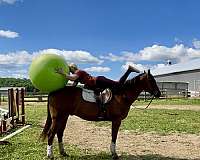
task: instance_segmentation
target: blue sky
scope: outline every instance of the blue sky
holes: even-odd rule
[[[69,63],[73,62],[77,63],[79,67],[88,71],[93,75],[103,75],[113,79],[118,79],[122,74],[129,64],[133,65],[142,70],[150,68],[153,69],[160,67],[165,67],[167,59],[175,63],[182,63],[196,58],[200,58],[200,23],[199,19],[200,13],[200,1],[196,0],[169,0],[165,1],[161,0],[64,0],[0,0],[0,77],[28,77],[28,69],[33,57],[46,52],[52,52],[63,55]]]

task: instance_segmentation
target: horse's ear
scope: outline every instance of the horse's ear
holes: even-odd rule
[[[144,72],[145,73],[146,73],[145,69]]]
[[[148,75],[150,75],[150,69],[148,69]]]

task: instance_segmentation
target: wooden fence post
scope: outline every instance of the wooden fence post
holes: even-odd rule
[[[21,112],[22,116],[21,114],[22,118],[22,124],[25,125],[25,112],[24,99],[24,88],[21,88]]]
[[[16,124],[17,126],[16,120],[15,122],[16,114],[16,101],[14,100],[16,100],[15,96],[15,92],[13,88],[12,88],[8,90],[9,105],[9,117],[12,117],[11,123],[13,126],[13,128]]]
[[[9,117],[11,117],[11,89],[8,89],[8,107],[9,113]]]
[[[7,130],[7,125],[6,120],[2,120],[2,132],[6,132]]]
[[[9,91],[9,96],[8,94],[9,98],[8,96],[9,100],[9,110],[10,114],[9,112],[10,115],[8,116],[12,117],[16,116],[16,104],[14,92],[13,88],[12,87]]]
[[[2,120],[0,118],[0,135],[2,132]]]
[[[16,102],[17,116],[17,120],[16,118],[18,124],[19,119],[19,89],[17,87],[16,92]]]
[[[2,97],[0,92],[0,106],[1,104],[1,98],[2,100],[1,96]]]

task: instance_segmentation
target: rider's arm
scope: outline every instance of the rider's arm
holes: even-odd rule
[[[67,74],[65,75],[66,79],[73,81],[77,80],[79,77],[79,76],[75,74],[72,74],[70,75]]]
[[[70,75],[65,73],[63,69],[64,68],[57,68],[56,67],[55,72],[62,75],[63,76],[67,79],[73,81],[77,80],[79,77],[77,74],[72,74]]]

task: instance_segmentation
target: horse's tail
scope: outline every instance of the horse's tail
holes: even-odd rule
[[[40,138],[43,142],[45,140],[47,136],[51,126],[52,122],[52,120],[49,108],[49,98],[50,100],[49,96],[51,95],[48,95],[47,111],[47,117],[45,125],[43,130],[40,136]]]

